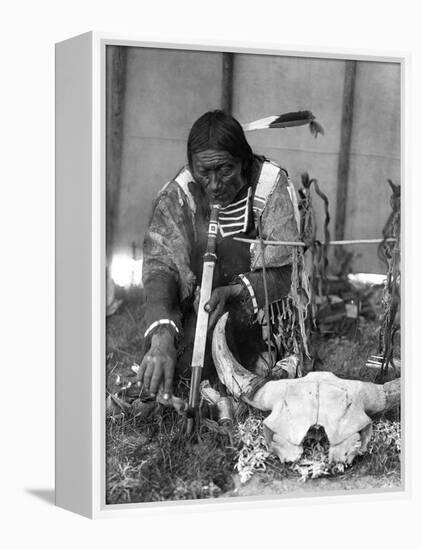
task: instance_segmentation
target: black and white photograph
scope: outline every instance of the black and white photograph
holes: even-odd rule
[[[421,38],[415,2],[320,1],[198,2],[191,0],[136,2],[24,0],[3,5],[2,153],[2,431],[2,547],[50,550],[151,548],[268,550],[276,547],[317,550],[392,549],[416,547],[421,499],[420,442],[421,370],[418,365],[421,286],[418,282],[421,189],[416,155],[420,149]]]
[[[398,59],[257,52],[114,45],[106,45],[105,74],[106,237],[105,496],[106,505],[247,497],[264,498],[403,491],[404,478],[401,466],[401,380],[406,366],[401,362],[401,141],[402,67]]]

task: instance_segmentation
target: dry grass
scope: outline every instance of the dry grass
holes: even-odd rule
[[[121,503],[210,498],[238,494],[237,490],[241,483],[238,466],[243,446],[237,425],[232,434],[211,421],[202,422],[200,432],[187,439],[184,432],[184,419],[172,410],[155,405],[147,418],[124,416],[107,419],[107,503]],[[326,469],[320,453],[307,473],[310,479],[314,472],[329,479],[342,480],[344,488],[354,488],[363,476],[374,476],[382,486],[399,485],[400,464],[399,412],[375,420],[374,431],[368,453],[355,459],[350,468]],[[125,300],[119,311],[107,321],[107,391],[117,391],[116,376],[128,378],[133,375],[130,366],[140,362],[142,356],[143,312],[143,297],[141,292],[134,290],[125,295]],[[318,359],[315,368],[319,370],[330,370],[343,377],[372,380],[372,373],[365,368],[366,359],[377,350],[377,321],[361,322],[353,338],[334,338],[318,337],[315,342]],[[287,480],[291,487],[302,484],[303,472],[294,464],[281,464],[277,458],[266,454],[260,457],[260,482],[263,486]],[[264,415],[245,407],[241,420],[252,418],[261,423]],[[181,384],[177,389],[178,394],[186,395],[187,388]]]
[[[147,423],[133,420],[121,425],[114,425],[110,422],[108,426],[107,457],[107,499],[108,503],[193,499],[215,497],[233,488],[231,476],[233,450],[226,435],[202,429],[199,440],[190,440],[185,437],[182,419],[174,411],[166,409],[162,410],[158,409]]]

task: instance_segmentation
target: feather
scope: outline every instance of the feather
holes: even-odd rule
[[[275,116],[270,116],[265,118],[259,119],[249,123],[245,124],[242,125],[244,131],[249,131],[262,129],[266,129],[271,127],[271,124],[279,118],[276,114]]]
[[[315,120],[312,120],[309,125],[309,128],[312,135],[316,138],[317,138],[318,134],[324,135],[324,130],[322,126]]]
[[[242,125],[244,131],[249,131],[274,128],[282,128],[299,126],[309,124],[311,133],[316,137],[319,133],[323,135],[324,133],[322,126],[317,122],[315,120],[315,116],[309,111],[300,111],[296,112],[291,112],[279,115],[275,115],[256,120]]]
[[[282,127],[286,126],[293,125],[305,124],[310,122],[315,119],[314,115],[309,111],[299,111],[297,112],[292,112],[283,114],[278,116],[276,120],[272,122],[272,127]]]

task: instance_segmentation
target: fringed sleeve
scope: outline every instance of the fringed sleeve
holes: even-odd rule
[[[270,268],[266,270],[266,275],[268,294],[268,298],[269,304],[276,302],[288,295],[291,285],[292,265],[287,265],[277,268]],[[259,309],[263,309],[265,302],[265,298],[263,278],[263,274],[262,269],[242,275],[243,277],[236,278],[247,288],[251,300],[246,302],[251,306],[250,313],[256,314]]]

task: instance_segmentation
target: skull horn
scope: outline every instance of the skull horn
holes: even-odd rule
[[[271,388],[273,384],[277,384],[277,389],[276,393],[279,398],[282,394],[282,390],[279,386],[280,381],[275,382],[267,381],[263,378],[252,373],[246,369],[236,360],[227,344],[225,330],[228,317],[228,313],[225,313],[218,321],[214,330],[212,342],[212,355],[219,379],[226,387],[229,393],[235,397],[241,399],[254,407],[263,410],[270,410],[272,407],[272,399],[266,399],[268,393],[272,395]]]
[[[360,382],[361,386],[361,393],[363,397],[364,408],[367,414],[371,415],[389,410],[399,406],[400,402],[401,388],[401,380],[399,378],[394,380],[387,382],[382,385],[374,384],[367,382]]]
[[[261,378],[246,369],[236,360],[228,346],[225,333],[228,313],[225,313],[218,321],[214,330],[212,342],[212,354],[214,363],[219,377],[230,393],[237,398],[250,397],[255,393],[257,387],[261,386]]]
[[[288,380],[266,381],[261,377],[254,374],[247,370],[236,360],[227,344],[225,330],[229,313],[225,313],[218,321],[215,327],[212,342],[212,356],[220,380],[226,387],[229,393],[236,397],[261,410],[272,410],[275,402],[279,402],[287,394],[288,389],[300,384],[305,380],[318,383],[325,382],[337,385],[347,390],[350,394],[359,396],[360,403],[367,414],[371,415],[391,409],[400,404],[400,379],[393,380],[382,385],[361,381],[340,379],[330,372],[320,372],[310,373],[302,379]]]
[[[396,407],[400,405],[401,393],[401,378],[396,379],[383,384],[383,388],[385,393],[385,411]]]

